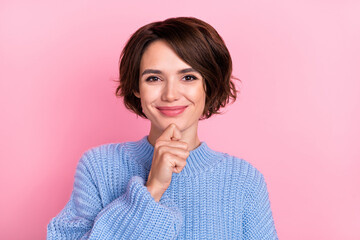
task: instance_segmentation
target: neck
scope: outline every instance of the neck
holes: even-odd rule
[[[180,141],[186,142],[188,144],[189,148],[189,150],[192,150],[196,148],[200,145],[200,141],[197,132],[198,126],[196,125],[194,125],[187,129],[181,130],[181,136],[182,134]],[[154,146],[156,141],[161,135],[163,132],[163,130],[161,130],[152,125],[151,124],[150,132],[148,138],[149,143]]]

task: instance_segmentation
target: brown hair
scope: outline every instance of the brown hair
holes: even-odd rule
[[[130,38],[126,44],[121,54],[119,70],[120,75],[119,84],[116,90],[116,95],[124,97],[124,103],[126,107],[141,117],[147,118],[142,110],[140,99],[135,96],[133,92],[139,92],[139,75],[141,58],[145,50],[150,43],[160,39],[165,40],[173,49],[181,59],[201,74],[204,79],[206,94],[205,106],[202,119],[208,118],[213,114],[220,114],[220,108],[225,106],[231,99],[235,101],[237,94],[235,86],[231,79],[237,79],[232,76],[232,60],[223,40],[213,27],[201,20],[191,17],[180,17],[176,18],[169,18],[164,21],[154,22],[146,25],[137,30]]]

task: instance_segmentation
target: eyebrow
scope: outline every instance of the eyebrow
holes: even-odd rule
[[[163,73],[159,70],[153,69],[147,69],[143,71],[141,75],[142,76],[146,74],[159,74]],[[181,70],[180,71],[179,69],[178,74],[182,74],[192,72],[200,73],[199,72],[192,68],[186,68]]]

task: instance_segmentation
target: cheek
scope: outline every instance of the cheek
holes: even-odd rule
[[[153,89],[149,89],[149,88],[143,86],[143,87],[140,88],[140,96],[141,102],[142,104],[146,104],[151,101],[154,97],[155,91]]]
[[[158,99],[159,92],[158,89],[154,88],[151,88],[143,86],[141,87],[140,88],[140,98],[142,109],[142,110],[148,118],[152,111],[153,111],[152,106]]]
[[[196,88],[192,88],[192,89],[187,91],[187,94],[189,98],[195,104],[197,108],[202,108],[201,111],[202,111],[205,105],[205,101],[206,97],[204,89],[203,90],[202,86],[200,86]]]
[[[199,86],[194,94],[193,94],[195,98],[196,98],[199,103],[205,102],[206,95],[204,90],[202,86],[201,87]]]
[[[201,110],[201,112],[202,114],[205,108],[206,98],[206,94],[204,89],[202,87],[200,92],[202,92],[199,95],[199,107],[202,109],[199,109],[199,111]]]

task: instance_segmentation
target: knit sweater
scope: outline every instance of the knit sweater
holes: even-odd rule
[[[47,239],[112,239],[256,239],[278,239],[273,220],[267,188],[263,175],[249,163],[244,160],[210,149],[205,142],[190,152],[186,165],[180,173],[173,173],[171,183],[158,203],[154,200],[145,185],[151,166],[154,149],[145,137],[138,141],[132,142],[107,144],[93,148],[85,152],[78,163],[75,175],[74,187],[69,201],[61,212],[49,222],[47,230]]]

